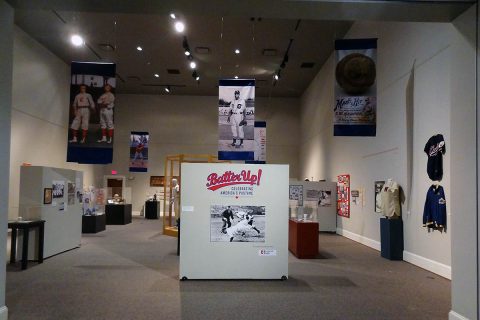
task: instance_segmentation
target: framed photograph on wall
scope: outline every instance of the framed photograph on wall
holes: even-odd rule
[[[43,203],[46,204],[51,204],[52,202],[52,193],[53,189],[51,188],[44,188],[44,194]]]
[[[163,176],[150,176],[150,186],[153,187],[163,187],[165,183],[165,177]]]

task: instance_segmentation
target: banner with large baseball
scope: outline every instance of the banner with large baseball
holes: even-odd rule
[[[68,135],[67,162],[74,162],[90,164],[103,164],[112,163],[113,153],[114,115],[115,93],[116,84],[115,73],[116,65],[110,63],[71,62],[71,76]]]
[[[376,87],[376,57],[377,39],[343,39],[335,41],[335,46],[336,66],[335,75],[336,79],[335,84],[334,127],[334,136],[376,136],[376,102],[377,98]]]
[[[255,80],[251,79],[228,79],[219,81],[219,134],[218,157],[221,160],[254,160],[255,146],[254,137],[255,103]]]
[[[149,133],[147,132],[132,131],[130,141],[130,157],[129,172],[147,172],[148,168],[148,151],[149,137]]]

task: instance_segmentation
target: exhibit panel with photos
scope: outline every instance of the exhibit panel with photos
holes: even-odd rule
[[[202,164],[184,163],[181,168],[182,174],[181,232],[180,253],[180,279],[280,279],[288,277],[288,193],[289,169],[288,165],[224,164]]]
[[[289,192],[289,218],[298,221],[311,221],[318,222],[319,225],[318,230],[324,232],[336,232],[336,182],[318,181],[300,181],[291,179],[290,181]]]
[[[40,220],[45,220],[44,247],[44,257],[46,258],[54,255],[74,248],[80,246],[82,223],[82,198],[78,196],[83,193],[83,172],[74,170],[37,166],[22,166],[20,170],[20,183],[19,216],[23,221]],[[33,247],[29,251],[29,259],[33,259],[34,249],[34,240],[29,244]]]

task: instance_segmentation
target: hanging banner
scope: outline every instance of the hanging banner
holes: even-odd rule
[[[129,172],[147,172],[148,164],[148,154],[149,132],[139,132],[131,131],[130,148],[130,159]]]
[[[335,46],[336,66],[335,75],[336,79],[335,84],[334,127],[334,136],[376,136],[376,109],[377,105],[376,101],[377,97],[376,90],[376,57],[377,39],[344,39],[335,41]]]
[[[219,137],[218,160],[246,160],[253,161],[255,158],[254,127],[255,109],[254,105],[255,97],[255,80],[251,79],[230,79],[219,81],[219,118],[218,122],[219,126]]]
[[[349,218],[350,216],[350,175],[347,174],[343,175],[339,175],[337,178],[337,214],[344,217]]]
[[[254,158],[256,160],[250,161],[245,161],[245,163],[258,164],[266,164],[266,121],[254,121],[254,144],[255,142]]]
[[[116,65],[111,63],[71,62],[71,78],[68,135],[67,162],[75,162],[89,164],[103,164],[112,163],[113,153],[114,113],[115,92],[116,84],[115,74]]]

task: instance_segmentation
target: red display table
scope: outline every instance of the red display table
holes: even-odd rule
[[[308,259],[315,258],[318,254],[319,250],[318,243],[318,234],[319,226],[318,222],[310,222],[298,221],[290,219],[289,222],[289,249],[297,258],[304,259]]]

